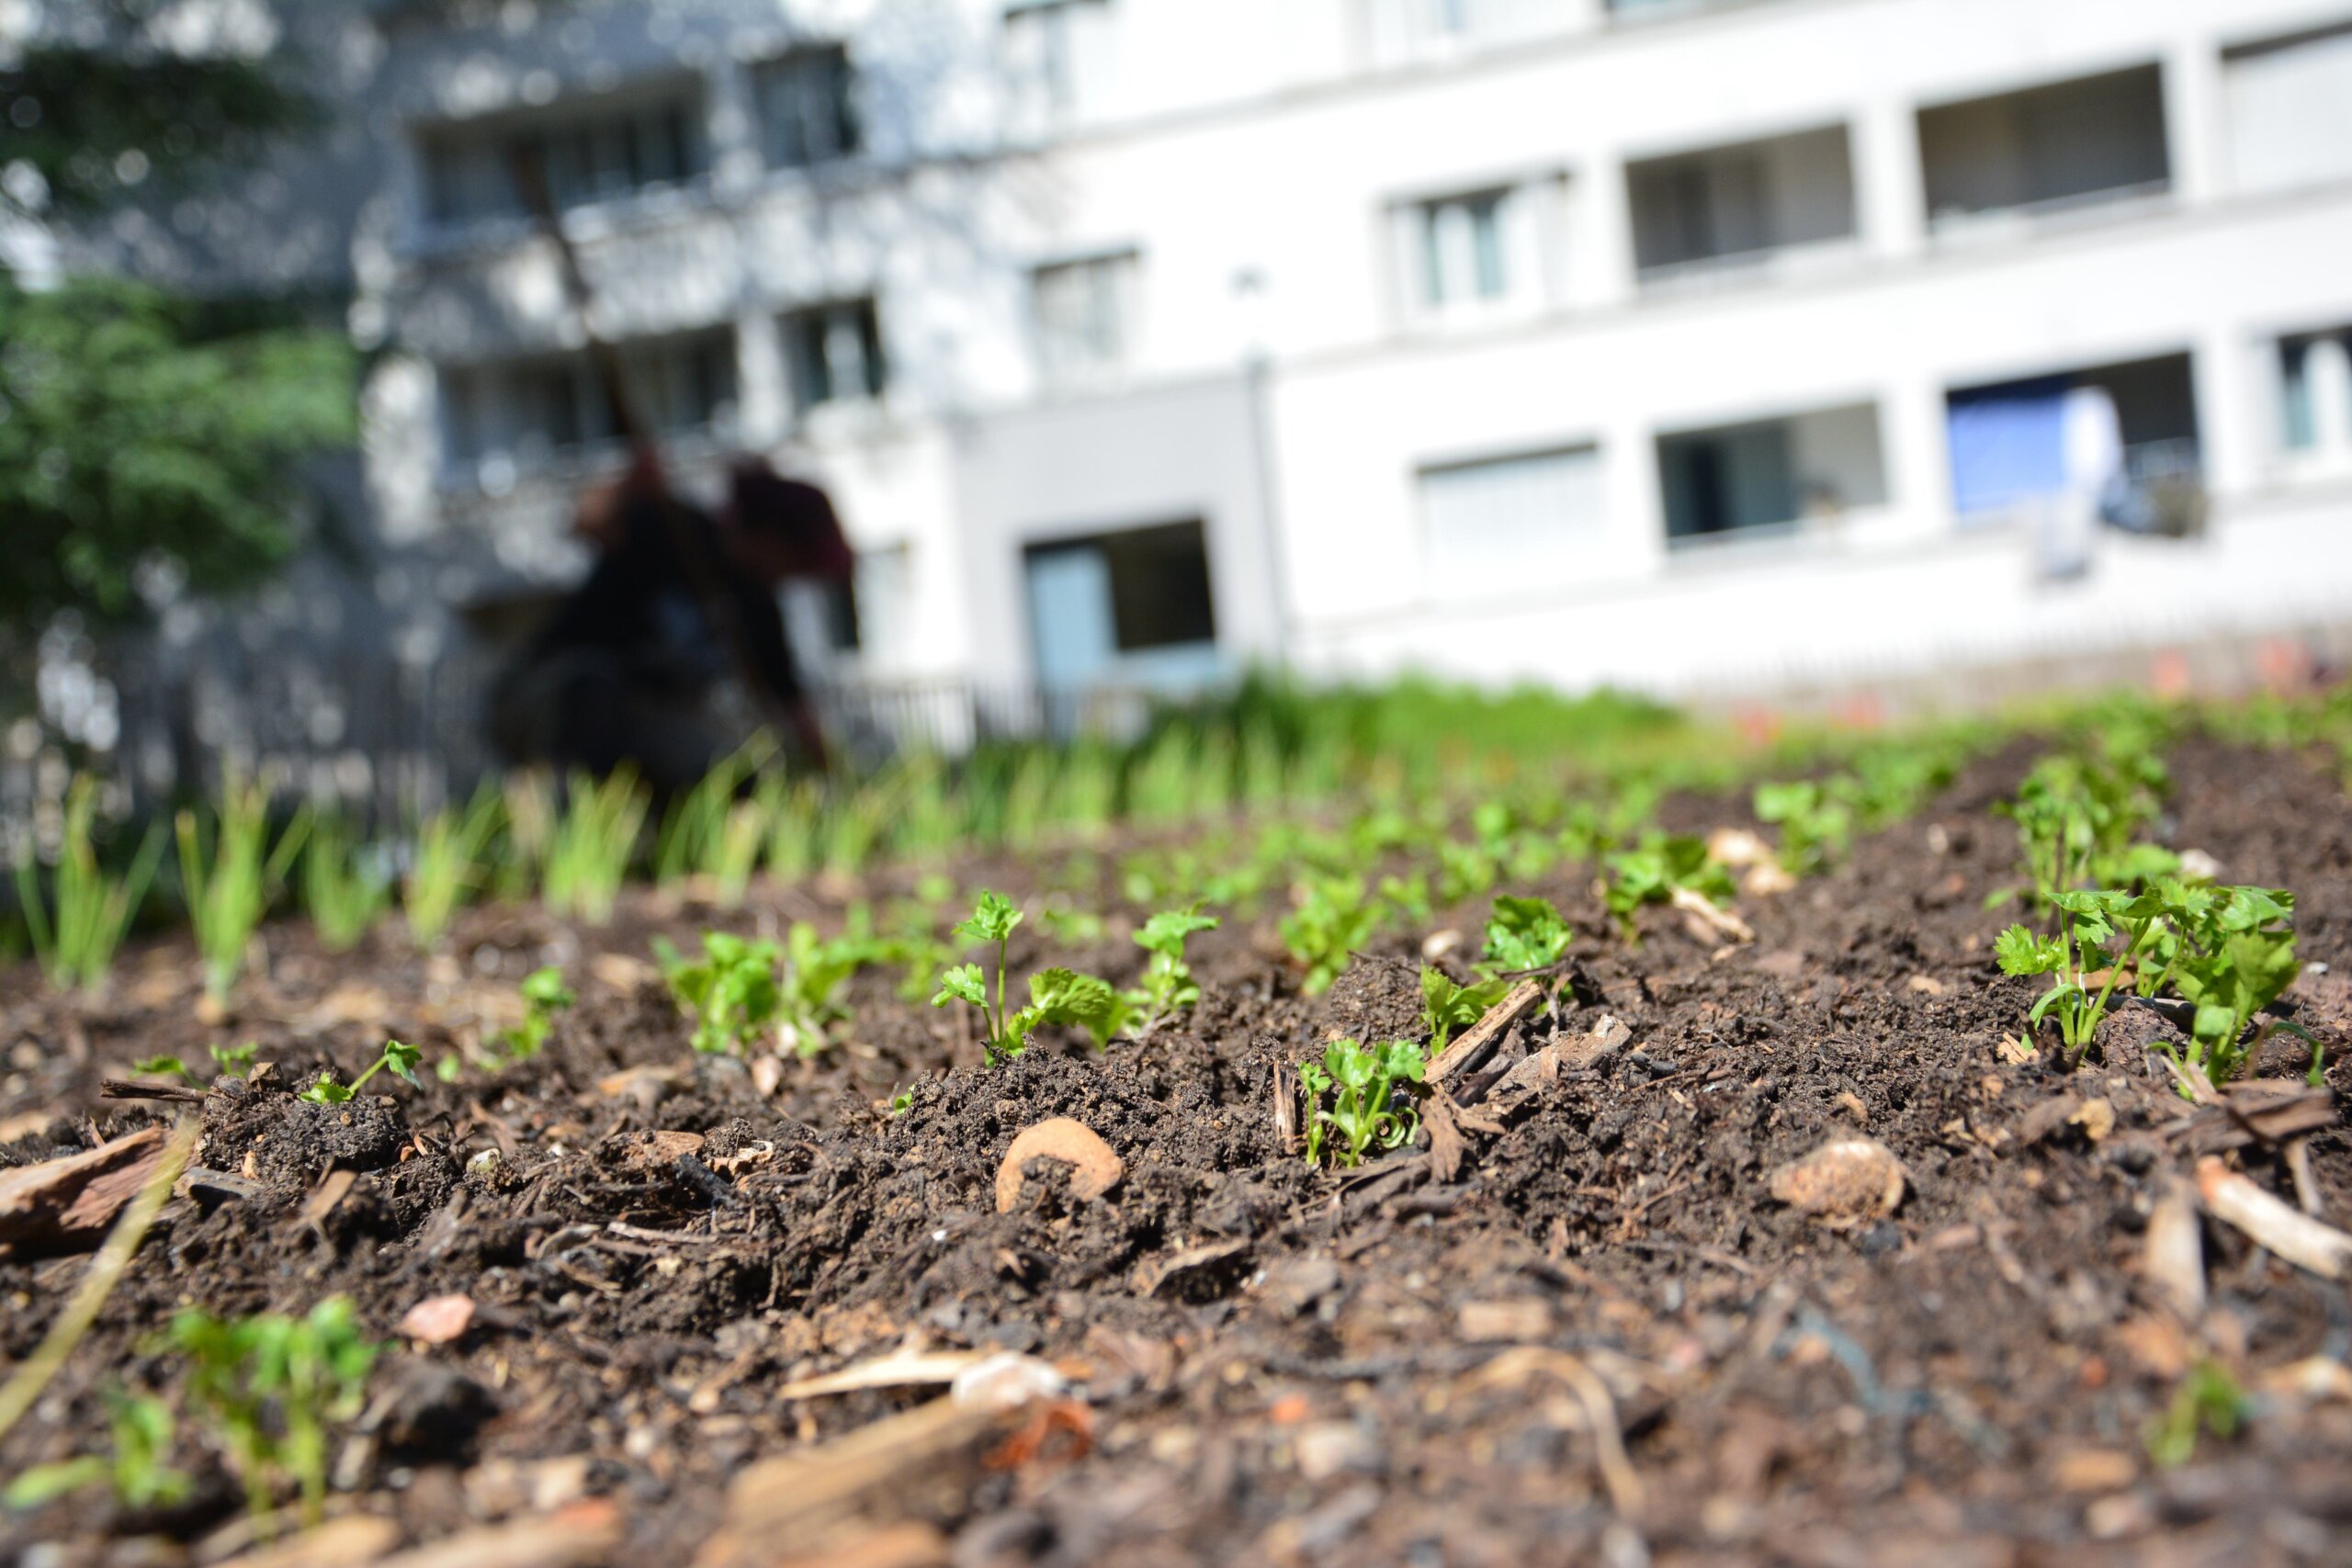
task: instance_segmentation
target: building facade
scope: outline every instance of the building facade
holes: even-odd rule
[[[862,556],[854,603],[801,605],[803,654],[843,687],[1041,692],[1182,688],[1278,660],[1314,674],[1437,673],[1703,694],[1775,691],[2352,623],[2352,3],[2341,0],[687,0],[498,10],[476,21],[379,6],[366,110],[386,196],[354,243],[357,331],[387,349],[368,389],[368,485],[381,533],[492,628],[498,605],[583,569],[565,525],[577,487],[615,460],[612,423],[577,352],[583,329],[511,179],[517,147],[537,158],[640,399],[693,484],[746,448],[827,481]]]

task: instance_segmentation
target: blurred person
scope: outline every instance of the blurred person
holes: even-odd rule
[[[602,774],[629,764],[662,796],[692,787],[734,744],[710,708],[710,698],[730,673],[797,763],[821,771],[829,761],[824,738],[792,656],[777,591],[789,577],[844,578],[854,562],[829,499],[818,486],[784,479],[758,457],[740,458],[730,471],[727,498],[717,516],[674,492],[655,452],[640,445],[619,477],[582,497],[574,527],[598,552],[591,574],[560,604],[492,694],[492,730],[498,748],[513,761],[538,761]]]

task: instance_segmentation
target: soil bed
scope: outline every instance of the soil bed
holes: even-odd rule
[[[571,930],[528,908],[469,910],[443,955],[413,956],[388,926],[356,953],[328,957],[286,929],[225,1021],[196,1023],[185,944],[138,954],[106,1007],[54,1001],[17,970],[0,1006],[0,1165],[84,1149],[171,1110],[96,1098],[135,1058],[255,1039],[277,1080],[211,1096],[198,1163],[221,1179],[174,1201],[66,1372],[0,1452],[0,1473],[102,1447],[107,1381],[161,1386],[145,1338],[179,1305],[300,1311],[339,1291],[383,1340],[419,1301],[462,1293],[475,1307],[462,1337],[387,1354],[357,1444],[341,1446],[337,1511],[389,1518],[385,1548],[553,1516],[563,1548],[536,1558],[519,1532],[492,1561],[683,1562],[2123,1563],[2352,1562],[2352,1303],[2329,1284],[2204,1222],[2209,1309],[2185,1325],[2140,1270],[2146,1223],[2208,1134],[2134,1045],[2169,1026],[2135,1006],[2110,1023],[2104,1062],[2074,1076],[2004,1053],[2037,987],[1996,973],[1985,895],[2015,879],[2014,835],[1990,810],[2033,754],[2022,747],[1973,765],[1924,812],[1789,894],[1739,901],[1757,942],[1723,948],[1657,913],[1627,946],[1577,869],[1540,887],[1578,927],[1572,999],[1512,1029],[1482,1077],[1613,1016],[1630,1033],[1533,1088],[1466,1105],[1453,1150],[1420,1144],[1348,1174],[1309,1169],[1277,1130],[1274,1075],[1332,1034],[1419,1035],[1418,946],[1434,929],[1476,934],[1484,902],[1376,944],[1321,998],[1300,998],[1266,910],[1193,941],[1203,1004],[1159,1037],[1096,1053],[1058,1039],[992,1070],[957,1017],[896,996],[897,974],[861,975],[843,1045],[762,1086],[741,1062],[696,1057],[647,959],[650,935],[839,918],[841,891],[765,889],[725,917],[642,893],[605,930]],[[2307,973],[2290,997],[2343,1089],[2352,1002],[2352,804],[2317,768],[2199,741],[2177,750],[2167,842],[2212,854],[2228,880],[2293,888]],[[769,1455],[811,1452],[938,1398],[940,1384],[786,1397],[779,1390],[910,1344],[1040,1357],[1071,1382],[1057,1424],[917,1430],[879,1486],[807,1471],[729,1495],[729,1480]],[[320,1108],[288,1092],[328,1060],[349,1077],[390,1034],[424,1046],[427,1063],[513,1017],[515,983],[544,962],[562,963],[582,997],[534,1063]],[[245,1528],[228,1478],[200,1470],[196,1495],[167,1517],[121,1517],[89,1499],[0,1519],[0,1543],[52,1565],[219,1557]],[[1769,1196],[1773,1169],[1840,1136],[1878,1139],[1908,1175],[1894,1212],[1834,1230]],[[2159,1470],[2143,1438],[2202,1355],[2227,1363],[2257,1400],[2243,1433]],[[1125,1167],[1107,1196],[1081,1201],[1053,1162],[1034,1162],[1010,1213],[997,1208],[998,1163],[1022,1128],[1060,1115],[1091,1128]],[[0,1260],[0,1357],[28,1354],[87,1264],[78,1257]],[[1018,934],[1014,973],[1051,961],[1131,982],[1143,957],[1122,935],[1140,917],[1100,873],[1112,934],[1090,949]],[[2339,1121],[2308,1142],[2323,1215],[2352,1221],[2352,1151]],[[954,869],[1024,900],[1059,875],[1049,858]],[[1684,828],[1747,821],[1739,805],[1683,798],[1668,814]],[[2291,1199],[2281,1159],[2257,1142],[2231,1157]],[[2263,1072],[2299,1077],[2309,1049],[2279,1046]]]

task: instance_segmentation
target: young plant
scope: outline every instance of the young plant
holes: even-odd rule
[[[305,1318],[269,1314],[224,1320],[191,1307],[174,1317],[165,1340],[189,1360],[188,1398],[198,1419],[216,1433],[245,1487],[250,1511],[257,1519],[268,1515],[275,1479],[281,1472],[298,1483],[305,1527],[322,1522],[326,1488],[329,1427],[358,1416],[379,1348],[359,1334],[349,1300],[337,1296],[322,1301]]]
[[[1503,895],[1496,897],[1485,931],[1483,963],[1477,967],[1489,977],[1546,970],[1562,962],[1574,934],[1556,909],[1547,899]]]
[[[347,1086],[335,1079],[331,1070],[323,1072],[318,1080],[300,1092],[299,1098],[315,1104],[328,1105],[344,1103],[353,1100],[367,1083],[386,1067],[413,1086],[420,1084],[414,1070],[423,1055],[419,1048],[388,1039],[380,1056]]]
[[[209,1080],[202,1077],[178,1055],[163,1055],[143,1059],[133,1064],[133,1072],[154,1075],[170,1074],[180,1077],[190,1088],[208,1089]],[[217,1043],[208,1043],[208,1052],[218,1074],[237,1074],[249,1072],[258,1050],[257,1042],[249,1042],[228,1049]]]
[[[1420,1045],[1404,1040],[1365,1048],[1351,1038],[1330,1042],[1320,1063],[1312,1060],[1299,1064],[1299,1077],[1309,1099],[1306,1156],[1309,1165],[1321,1165],[1330,1133],[1338,1139],[1329,1143],[1331,1163],[1343,1168],[1356,1168],[1369,1151],[1393,1149],[1408,1141],[1418,1126],[1418,1112],[1404,1085],[1421,1081],[1429,1058]]]
[[[44,907],[31,853],[22,854],[15,866],[16,883],[28,936],[40,969],[51,987],[96,991],[101,985],[151,884],[164,843],[160,829],[149,832],[120,879],[112,878],[100,866],[93,840],[96,802],[96,782],[85,776],[75,780],[67,794],[62,851],[52,881],[53,904]]]
[[[175,1421],[169,1407],[158,1399],[109,1386],[103,1391],[113,1449],[111,1458],[94,1455],[29,1468],[14,1478],[0,1495],[0,1503],[13,1510],[26,1510],[98,1483],[109,1484],[118,1501],[126,1508],[140,1509],[175,1503],[188,1495],[190,1481],[164,1462],[172,1447]]]
[[[1650,833],[1637,849],[1611,853],[1605,858],[1608,871],[1602,899],[1629,942],[1638,938],[1635,912],[1645,905],[1673,903],[1679,892],[1693,895],[1718,906],[1729,903],[1735,890],[1725,869],[1710,859],[1703,840],[1692,836]]]
[[[651,801],[631,770],[624,767],[600,782],[577,773],[569,779],[566,807],[550,837],[541,891],[552,912],[575,917],[593,926],[608,922],[635,852]]]
[[[1423,965],[1419,975],[1424,1004],[1424,1021],[1430,1036],[1429,1051],[1432,1057],[1445,1050],[1455,1031],[1474,1023],[1510,991],[1513,982],[1505,978],[1493,978],[1465,986],[1457,984],[1434,966]]]
[[[2201,1434],[2226,1440],[2233,1438],[2254,1413],[2254,1404],[2237,1380],[2221,1364],[2205,1359],[2190,1369],[2178,1384],[2164,1416],[2148,1423],[2143,1439],[2152,1461],[2160,1467],[2173,1470],[2193,1459]]]
[[[1321,994],[1344,971],[1354,951],[1371,940],[1382,924],[1385,906],[1369,899],[1363,879],[1353,874],[1313,877],[1302,886],[1295,908],[1280,921],[1280,934],[1288,952],[1306,969],[1301,989],[1309,996]]]
[[[1825,870],[1849,849],[1855,829],[1854,810],[1838,779],[1823,782],[1810,780],[1757,784],[1752,806],[1758,820],[1781,827],[1780,863],[1793,876],[1812,875]]]
[[[545,965],[527,976],[518,988],[526,1009],[522,1022],[501,1031],[494,1038],[489,1055],[507,1064],[528,1060],[540,1053],[549,1034],[557,1014],[577,1004],[577,996],[565,983],[560,968]]]
[[[741,1054],[779,1017],[783,997],[777,976],[778,944],[713,931],[703,933],[703,957],[687,962],[666,939],[655,938],[654,948],[673,999],[695,1020],[691,1044],[698,1054]]]
[[[485,784],[462,811],[450,807],[435,813],[420,826],[403,891],[404,914],[413,943],[420,950],[431,949],[446,933],[457,911],[480,884],[481,863],[505,807],[503,797]]]
[[[955,965],[943,973],[933,1005],[939,1008],[959,999],[977,1009],[981,1018],[985,1049],[991,1063],[1021,1055],[1030,1034],[1042,1026],[1057,1025],[1083,1028],[1102,1048],[1125,1021],[1125,1008],[1117,993],[1103,980],[1059,967],[1047,968],[1029,976],[1030,1005],[1008,1013],[1006,998],[1006,952],[1011,933],[1023,918],[1021,911],[998,893],[982,890],[972,916],[954,930],[968,942],[995,943],[996,951],[993,1000],[983,966],[969,963]]]
[[[1183,957],[1186,939],[1194,932],[1217,928],[1219,919],[1201,914],[1197,904],[1186,908],[1158,911],[1150,916],[1133,940],[1149,953],[1139,986],[1126,994],[1126,1003],[1139,1021],[1134,1028],[1137,1037],[1149,1036],[1177,1012],[1189,1010],[1198,1003],[1202,992]]]
[[[2280,997],[2301,974],[2291,921],[2295,900],[2286,890],[2254,887],[2188,888],[2170,884],[2175,943],[2163,951],[2164,966],[2155,984],[2168,980],[2180,996],[2193,1005],[2189,1063],[2216,1086],[2229,1082],[2254,1062],[2274,1028],[2301,1032],[2284,1023],[2268,1024],[2248,1035],[2254,1016]]]
[[[323,948],[339,953],[354,947],[389,907],[392,897],[391,880],[373,848],[358,840],[339,817],[322,815],[313,818],[300,863],[300,897]]]
[[[301,844],[308,828],[308,815],[299,813],[271,844],[268,794],[259,784],[227,783],[209,834],[196,811],[182,809],[175,818],[182,886],[203,965],[206,995],[215,1002],[224,1001],[241,972],[255,930]]]
[[[870,937],[853,934],[832,939],[821,938],[813,924],[796,920],[786,935],[780,984],[780,1037],[804,1057],[815,1056],[827,1046],[827,1025],[853,1016],[840,999],[841,990],[858,970],[879,956],[884,945]]]
[[[2277,999],[2301,973],[2291,925],[2293,896],[2277,888],[2191,886],[2167,878],[2144,890],[2061,890],[2053,900],[2061,920],[2057,935],[2042,937],[2014,924],[1996,941],[1996,956],[2006,974],[2052,976],[2054,981],[2029,1015],[2033,1027],[2054,1013],[2070,1065],[2081,1060],[2119,983],[2129,975],[2138,996],[2154,997],[2169,988],[2193,1006],[2188,1066],[2216,1086],[2228,1082],[2254,1060],[2278,1022],[2254,1030],[2254,1016]]]
[[[2132,967],[2163,929],[2165,908],[2162,896],[2153,892],[2134,897],[2124,892],[2068,891],[2056,894],[2053,901],[2060,917],[2057,935],[2041,937],[2021,925],[2012,925],[1996,939],[1995,953],[2000,969],[2010,976],[2048,976],[2053,982],[2029,1011],[2029,1025],[2037,1031],[2051,1015],[2057,1019],[2067,1066],[2077,1065],[2092,1043],[2120,979]],[[2107,944],[2121,929],[2128,939],[2120,952],[2110,956]]]

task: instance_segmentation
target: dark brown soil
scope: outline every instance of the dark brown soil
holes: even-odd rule
[[[860,1506],[876,1529],[911,1515],[937,1529],[956,1562],[2226,1563],[2352,1562],[2352,1302],[2208,1220],[2209,1313],[2179,1324],[2140,1273],[2142,1234],[2158,1197],[2195,1163],[2187,1107],[2133,1045],[2167,1026],[2133,1007],[2082,1074],[2004,1055],[2035,989],[1994,969],[1985,895],[2011,878],[2013,836],[1989,811],[2031,754],[2019,748],[1974,765],[1920,818],[1869,840],[1834,874],[1739,906],[1759,940],[1722,949],[1658,914],[1628,947],[1577,873],[1546,888],[1581,930],[1563,1016],[1517,1025],[1498,1064],[1614,1014],[1632,1041],[1509,1106],[1472,1107],[1462,1165],[1446,1179],[1419,1145],[1349,1175],[1311,1170],[1277,1132],[1273,1075],[1337,1032],[1417,1033],[1416,931],[1385,941],[1322,998],[1299,998],[1265,913],[1194,941],[1206,998],[1182,1027],[1099,1054],[1059,1041],[992,1069],[958,1018],[896,997],[897,975],[861,976],[845,1043],[763,1092],[743,1063],[696,1057],[644,958],[650,934],[839,917],[838,897],[776,888],[723,918],[648,893],[605,931],[572,931],[528,908],[470,911],[442,956],[413,956],[391,927],[340,958],[284,930],[228,1021],[197,1023],[184,946],[139,954],[111,1006],[57,1003],[17,972],[1,1012],[0,1164],[82,1148],[169,1110],[98,1101],[95,1085],[141,1056],[254,1038],[276,1073],[211,1097],[199,1163],[222,1178],[175,1201],[64,1377],[0,1451],[0,1471],[98,1447],[107,1380],[169,1386],[143,1340],[177,1305],[300,1311],[339,1291],[384,1339],[417,1301],[462,1292],[478,1309],[462,1340],[389,1354],[337,1507],[387,1516],[417,1542],[596,1494],[618,1506],[620,1563],[685,1562],[722,1522],[728,1479],[752,1460],[833,1439],[938,1394],[937,1387],[779,1399],[782,1385],[914,1342],[1035,1353],[1074,1377],[1092,1437],[974,1467],[968,1484],[882,1492]],[[2352,993],[2352,803],[2316,769],[2197,741],[2177,751],[2169,841],[2217,856],[2228,879],[2294,888],[2308,974],[2294,1000],[2340,1065]],[[390,1033],[440,1056],[512,1017],[514,983],[543,961],[563,964],[582,998],[534,1063],[318,1108],[288,1092],[326,1061],[352,1075]],[[243,1529],[225,1478],[212,1473],[169,1518],[119,1518],[87,1498],[0,1521],[0,1537],[50,1562],[159,1562]],[[1838,1232],[1771,1201],[1767,1173],[1835,1135],[1881,1139],[1907,1168],[1908,1196],[1893,1216]],[[1126,1162],[1108,1198],[1081,1202],[1045,1163],[1009,1214],[995,1212],[997,1165],[1018,1130],[1056,1114],[1084,1122]],[[2211,1355],[2256,1395],[2244,1431],[2162,1471],[2143,1444],[2188,1365]],[[0,1357],[29,1352],[85,1266],[78,1258],[0,1261]],[[1016,970],[1050,959],[1129,981],[1139,965],[1104,871],[1114,932],[1090,952],[1020,936]],[[1643,1496],[1612,1501],[1579,1375],[1603,1385]],[[2339,1124],[2308,1145],[2324,1215],[2352,1221],[2352,1148]],[[759,1562],[860,1560],[831,1539],[764,1543]],[[1057,873],[999,863],[958,870],[1022,897]],[[2041,1109],[2069,1094],[2112,1106],[2103,1137]],[[2290,1192],[2278,1152],[2257,1144],[2233,1156],[2259,1183]],[[1744,820],[1736,806],[1678,800],[1680,826]],[[702,1134],[691,1156],[647,1143],[655,1130]],[[1431,922],[1475,932],[1476,908]]]

